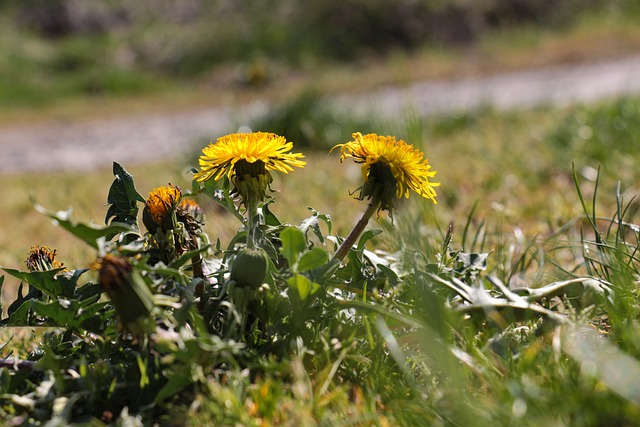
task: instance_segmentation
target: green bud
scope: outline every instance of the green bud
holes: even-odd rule
[[[245,248],[237,255],[231,267],[230,277],[238,286],[251,288],[255,289],[264,283],[266,276],[268,265],[268,258],[266,254],[262,249],[256,248]]]

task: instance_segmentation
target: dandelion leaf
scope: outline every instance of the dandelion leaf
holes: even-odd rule
[[[135,187],[132,175],[125,170],[118,162],[113,162],[113,172],[115,179],[110,188],[107,200],[109,206],[104,223],[116,222],[128,224],[137,227],[138,202],[144,202],[145,200],[138,192]]]
[[[54,212],[48,210],[40,205],[34,203],[34,208],[39,212],[53,219],[55,223],[68,231],[88,244],[95,249],[99,249],[98,240],[103,239],[109,240],[119,233],[134,232],[135,225],[113,221],[112,223],[104,227],[70,221],[71,210]]]

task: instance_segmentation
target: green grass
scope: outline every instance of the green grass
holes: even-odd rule
[[[99,310],[89,326],[77,324],[81,309],[70,320],[65,307],[80,300],[79,295],[50,296],[52,323],[63,327],[3,326],[1,354],[40,361],[36,371],[0,369],[0,423],[82,422],[100,426],[113,419],[194,425],[577,425],[635,425],[640,414],[636,371],[640,368],[638,285],[637,176],[640,98],[628,98],[592,105],[505,112],[482,109],[458,115],[398,121],[336,117],[314,93],[290,98],[319,73],[318,93],[328,94],[455,73],[463,63],[468,74],[637,52],[637,30],[630,17],[612,14],[582,16],[570,27],[506,29],[485,35],[472,50],[428,47],[412,55],[393,52],[390,61],[368,60],[327,70],[321,66],[302,67],[306,77],[287,83],[288,71],[261,89],[239,90],[236,71],[195,78],[191,83],[136,69],[123,70],[105,61],[118,41],[100,36],[51,42],[1,26],[3,48],[12,54],[0,58],[0,71],[12,70],[12,84],[0,82],[0,117],[3,121],[79,116],[117,112],[246,101],[260,95],[289,102],[252,127],[284,134],[306,155],[308,166],[291,174],[274,176],[275,202],[269,209],[284,223],[299,224],[315,210],[331,216],[332,230],[321,224],[321,235],[346,236],[365,208],[351,193],[361,184],[360,167],[326,152],[331,145],[346,141],[352,131],[392,134],[422,149],[438,174],[438,206],[431,205],[414,195],[399,203],[393,224],[384,212],[369,225],[384,230],[364,245],[368,252],[352,251],[347,266],[326,282],[317,296],[300,300],[309,273],[291,271],[292,262],[273,252],[269,288],[250,302],[257,320],[240,333],[229,333],[237,326],[227,310],[239,301],[237,295],[222,301],[217,317],[205,312],[206,332],[189,301],[190,275],[184,271],[144,276],[172,299],[160,317],[167,330],[180,330],[181,336],[154,337],[149,351],[114,328],[112,311]],[[29,197],[54,212],[73,207],[73,220],[104,224],[107,194],[113,179],[110,169],[81,173],[40,173],[0,177],[4,205],[0,213],[0,265],[21,270],[31,245],[51,245],[68,268],[89,266],[100,254],[34,210]],[[143,198],[155,187],[171,183],[191,189],[190,167],[195,165],[196,152],[191,159],[148,165],[125,165]],[[239,221],[218,205],[200,194],[206,217],[205,233],[224,250],[237,236]],[[313,240],[312,246],[283,252],[310,260],[333,247]],[[7,274],[2,289],[4,315],[17,293],[18,279]],[[532,308],[515,305],[506,287],[521,297],[529,295]],[[174,392],[154,403],[154,395],[171,379]],[[275,245],[284,244],[280,225],[269,231]],[[177,44],[197,35],[185,32]],[[152,43],[152,34],[138,42]],[[224,259],[233,264],[233,250]]]
[[[580,213],[571,178],[571,163],[591,180],[600,166],[604,189],[600,190],[603,205],[611,205],[616,179],[631,186],[635,177],[632,166],[637,156],[638,132],[636,120],[640,103],[637,99],[622,99],[617,101],[594,106],[579,106],[558,110],[545,108],[531,111],[500,112],[480,110],[455,116],[430,118],[425,121],[413,117],[399,123],[386,123],[372,119],[369,124],[350,122],[346,127],[325,116],[320,120],[310,114],[291,115],[297,104],[281,119],[256,124],[257,128],[280,132],[296,142],[301,139],[299,129],[309,129],[308,121],[314,124],[317,135],[323,135],[335,128],[336,137],[329,145],[345,140],[356,129],[397,135],[423,149],[443,184],[439,192],[439,204],[433,213],[444,223],[453,222],[460,228],[477,202],[476,217],[491,218],[492,223],[507,231],[517,225],[531,235],[552,233],[567,221]],[[1,221],[12,226],[4,228],[0,238],[2,265],[18,266],[32,244],[58,245],[60,253],[82,262],[86,261],[68,238],[32,209],[30,198],[32,194],[38,203],[55,210],[74,208],[74,219],[103,223],[107,189],[111,182],[111,171],[102,170],[89,173],[50,173],[0,177],[5,203]],[[339,165],[338,154],[312,148],[320,139],[316,135],[309,147],[300,146],[307,156],[309,166],[284,180],[276,176],[277,201],[273,208],[284,220],[296,224],[306,216],[308,206],[332,215],[337,229],[344,233],[358,217],[361,204],[348,195],[356,188],[360,173],[357,165]],[[176,164],[129,166],[143,195],[155,187],[172,183],[189,189],[190,174],[185,171],[197,164],[181,161]],[[212,232],[226,242],[235,232],[225,233],[224,229],[232,220],[222,212],[212,210],[211,214],[225,225]],[[623,188],[625,193],[632,193],[634,188]],[[283,119],[290,131],[282,127]],[[403,210],[398,213],[400,223]]]
[[[638,303],[637,210],[632,164],[637,163],[637,115],[640,99],[630,98],[589,106],[505,112],[481,110],[456,116],[371,124],[374,131],[400,136],[424,150],[442,182],[436,207],[413,195],[399,206],[392,225],[384,213],[370,225],[385,230],[366,244],[389,269],[367,265],[368,255],[352,253],[348,266],[324,286],[338,286],[341,298],[321,294],[305,311],[286,304],[295,294],[256,300],[255,312],[264,318],[282,341],[262,343],[259,321],[242,340],[248,346],[245,352],[206,334],[180,349],[155,337],[156,351],[163,353],[162,372],[135,343],[122,342],[126,352],[107,346],[82,344],[89,336],[38,331],[45,357],[24,348],[33,342],[22,332],[4,352],[40,360],[45,372],[57,372],[60,356],[77,347],[83,358],[66,355],[64,368],[78,371],[81,379],[46,377],[85,390],[76,395],[59,387],[55,393],[82,402],[57,415],[64,421],[126,417],[119,399],[103,394],[107,378],[135,378],[127,387],[139,387],[138,363],[146,363],[156,391],[164,386],[165,375],[189,375],[189,387],[161,404],[146,406],[153,390],[143,388],[130,403],[130,412],[151,420],[189,419],[187,424],[302,425],[453,425],[633,425],[640,414],[637,382],[622,380],[621,365],[630,373],[640,369],[637,323],[640,313]],[[38,202],[53,210],[75,207],[75,219],[102,223],[106,210],[105,196],[113,178],[107,170],[80,175],[66,173],[0,178],[7,197],[4,205],[3,265],[20,268],[30,244],[55,245],[65,266],[85,265],[97,257],[95,251],[63,234],[30,208],[27,194],[33,192]],[[269,208],[281,221],[297,224],[310,215],[307,205],[331,216],[333,234],[345,236],[365,207],[350,195],[361,179],[358,165],[338,163],[338,155],[305,148],[309,165],[287,176],[275,176],[276,202]],[[141,194],[167,182],[190,188],[185,163],[128,167]],[[206,214],[206,233],[224,249],[234,237],[239,224],[235,218],[200,195]],[[25,371],[10,375],[5,369],[0,386],[4,392],[19,396],[30,391]],[[4,396],[3,410],[6,421],[25,410],[24,402]],[[529,295],[531,307],[495,305],[510,303],[507,286],[521,297]],[[33,417],[46,417],[49,400],[27,394],[43,412],[28,412]],[[3,296],[10,297],[14,279],[6,277]],[[103,364],[106,352],[120,364]],[[279,272],[271,286],[281,286]],[[84,359],[94,370],[83,370]],[[479,290],[470,295],[467,286]]]

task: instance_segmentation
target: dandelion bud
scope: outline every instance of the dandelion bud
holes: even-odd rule
[[[262,285],[266,277],[268,265],[268,259],[266,254],[262,249],[256,248],[245,248],[236,257],[231,267],[230,277],[238,286],[255,289]]]
[[[149,231],[153,233],[160,227],[166,230],[175,228],[173,214],[180,201],[182,196],[182,192],[180,188],[170,184],[169,186],[156,188],[151,191],[146,201],[143,213],[143,222]]]
[[[140,274],[134,269],[126,258],[107,255],[100,262],[99,279],[101,285],[109,296],[124,327],[130,332],[136,335],[152,332],[153,319],[151,315],[154,307],[152,293]]]

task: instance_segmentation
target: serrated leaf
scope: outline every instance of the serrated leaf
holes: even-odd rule
[[[317,268],[327,263],[328,261],[328,256],[326,252],[321,248],[315,247],[310,250],[302,255],[298,261],[297,270],[299,272],[303,272]]]
[[[116,222],[123,223],[133,226],[138,230],[137,221],[138,208],[137,203],[140,202],[144,203],[145,199],[136,190],[133,178],[119,163],[113,162],[113,172],[115,179],[110,188],[106,204],[110,205],[107,212],[105,220],[105,224]]]
[[[49,210],[34,202],[33,204],[35,209],[44,215],[49,217],[54,220],[57,224],[85,242],[95,249],[98,249],[98,239],[104,239],[109,240],[119,233],[128,232],[135,232],[134,228],[129,224],[113,222],[107,226],[98,226],[81,223],[77,223],[70,220],[71,210],[54,212]]]
[[[377,264],[377,266],[383,273],[389,281],[389,282],[391,286],[395,286],[398,284],[399,280],[398,275],[390,268],[382,264]]]
[[[8,318],[4,320],[4,326],[28,326],[29,322],[28,321],[31,308],[31,304],[33,300],[27,299],[23,299],[21,304],[10,312]],[[14,304],[19,303],[16,301],[11,305],[15,307]]]
[[[331,221],[330,216],[319,213],[311,208],[308,208],[314,213],[311,217],[304,219],[299,228],[307,235],[310,228],[323,244],[325,237],[323,236],[319,221],[321,220],[324,221],[328,229],[328,233],[330,233],[332,225]]]
[[[281,231],[280,236],[282,244],[281,253],[288,261],[290,266],[294,266],[300,256],[306,249],[306,241],[304,233],[296,227],[290,226]]]
[[[265,203],[261,209],[261,213],[264,219],[263,223],[268,226],[277,227],[281,225],[281,223],[279,219],[270,211],[269,207],[268,207],[270,203]]]
[[[74,298],[81,302],[94,300],[97,301],[103,293],[103,289],[101,285],[92,283],[88,283],[76,288],[74,294]]]
[[[94,303],[87,305],[74,300],[62,299],[48,303],[33,300],[31,307],[35,313],[47,320],[47,324],[52,324],[62,327],[71,327],[82,328],[85,322],[94,318],[97,312],[107,305],[107,303]]]
[[[74,292],[78,285],[78,281],[80,276],[89,270],[87,267],[83,269],[78,269],[69,271],[65,271],[60,273],[56,276],[56,281],[60,282],[63,286],[66,293],[65,296],[70,296]]]
[[[54,297],[68,296],[72,295],[74,288],[72,287],[67,287],[65,283],[59,280],[54,276],[58,273],[63,270],[62,268],[43,272],[39,271],[25,272],[15,269],[4,267],[0,267],[6,272],[12,276],[26,283],[48,295]]]

